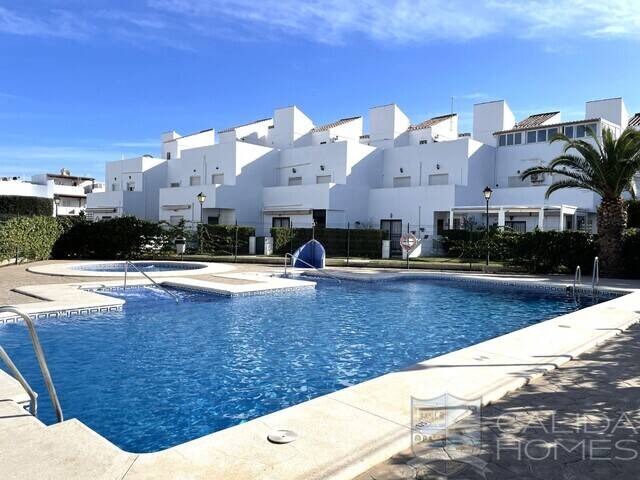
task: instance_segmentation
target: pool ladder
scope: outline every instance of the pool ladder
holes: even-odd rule
[[[0,313],[14,313],[21,317],[27,325],[37,359],[58,421],[63,422],[63,413],[47,364],[33,321],[27,313],[20,309],[12,306],[0,306]],[[30,398],[30,413],[37,417],[37,395],[22,375],[5,350],[0,345],[0,357],[8,367],[14,377],[21,385],[25,390]]]
[[[597,303],[599,296],[599,286],[600,282],[599,267],[599,258],[596,256],[594,259],[592,271],[592,278],[591,282],[592,298],[593,303]],[[575,272],[573,283],[573,287],[572,292],[573,296],[573,300],[576,305],[580,302],[580,294],[578,290],[578,286],[582,285],[582,280],[581,267],[577,265]]]
[[[154,280],[147,274],[131,261],[126,260],[124,263],[124,283],[123,288],[126,289],[127,287],[127,283],[128,265],[132,266],[134,269],[140,273],[150,281],[157,287],[163,291],[171,296],[178,304],[179,298],[173,293],[165,287],[160,284]]]

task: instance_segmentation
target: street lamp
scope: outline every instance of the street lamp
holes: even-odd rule
[[[483,190],[483,194],[486,201],[486,241],[487,245],[486,260],[486,265],[489,266],[489,256],[490,252],[489,243],[489,201],[491,197],[492,193],[492,189],[488,186]]]
[[[59,197],[55,197],[54,199],[55,209],[55,215],[57,218],[58,214],[58,207],[60,203],[60,199]]]
[[[197,195],[197,199],[201,206],[201,224],[205,223],[204,222],[203,213],[203,205],[206,199],[206,195],[202,192],[201,192]]]

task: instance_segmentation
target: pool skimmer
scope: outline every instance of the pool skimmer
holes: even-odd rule
[[[267,438],[269,442],[277,444],[285,444],[290,443],[296,440],[299,436],[294,431],[283,429],[274,429],[268,434]]]

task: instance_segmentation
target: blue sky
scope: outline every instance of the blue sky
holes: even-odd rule
[[[431,0],[397,1],[365,0],[319,0],[299,3],[288,0],[36,0],[0,1],[0,175],[26,175],[68,167],[76,174],[104,177],[104,161],[146,153],[158,154],[160,132],[174,129],[182,134],[212,127],[216,130],[271,115],[275,107],[296,104],[319,125],[344,116],[363,114],[372,106],[395,101],[415,123],[427,117],[449,112],[453,95],[462,130],[469,130],[473,103],[505,98],[518,118],[540,111],[561,109],[565,120],[583,116],[585,100],[623,96],[630,112],[640,111],[640,11],[635,0],[541,0],[524,2],[520,0]]]

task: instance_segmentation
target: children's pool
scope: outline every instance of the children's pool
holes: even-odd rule
[[[123,311],[38,320],[37,327],[66,418],[77,418],[125,450],[141,453],[160,450],[410,365],[575,310],[573,302],[560,293],[476,287],[454,281],[408,280],[381,283],[319,281],[316,289],[266,295],[228,298],[209,294],[175,290],[182,300],[179,304],[158,289],[142,288],[104,292],[127,300]],[[40,395],[40,418],[49,424],[55,419],[24,324],[0,324],[0,341],[32,386]]]

